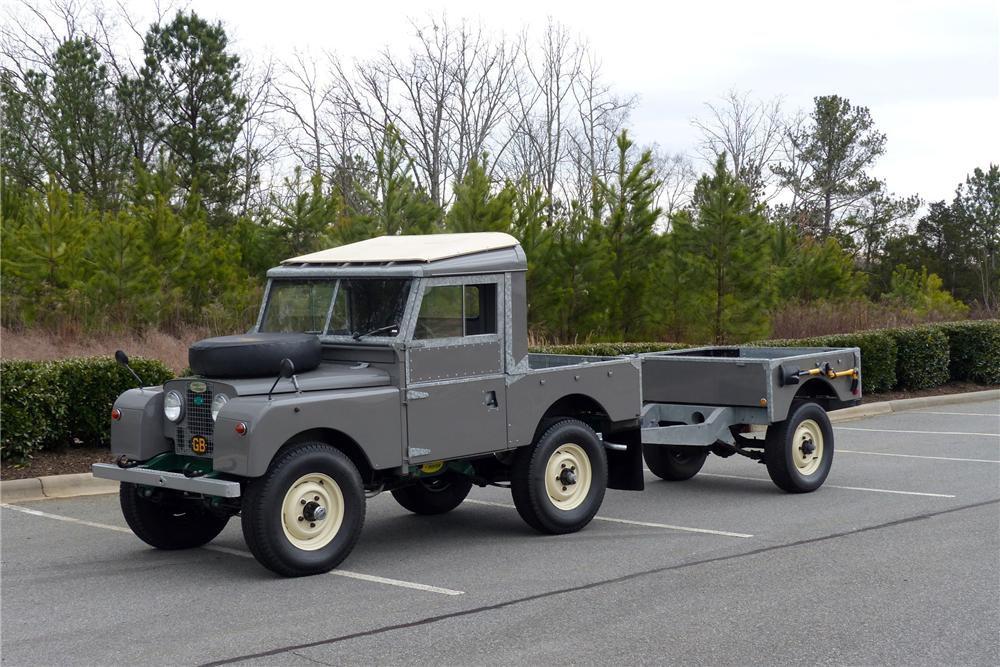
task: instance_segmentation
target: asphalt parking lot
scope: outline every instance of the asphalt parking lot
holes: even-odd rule
[[[504,489],[476,489],[460,509],[440,517],[418,517],[403,511],[387,493],[370,501],[365,529],[358,546],[337,574],[290,580],[271,575],[249,557],[236,519],[209,547],[183,552],[159,552],[146,547],[125,528],[115,495],[3,505],[0,620],[3,665],[193,664],[498,663],[901,664],[1000,664],[1000,401],[963,403],[836,424],[837,452],[827,485],[813,494],[789,495],[772,486],[762,465],[742,458],[710,458],[701,475],[685,483],[666,483],[648,474],[644,493],[609,491],[597,521],[578,534],[556,537],[538,536],[522,523]]]

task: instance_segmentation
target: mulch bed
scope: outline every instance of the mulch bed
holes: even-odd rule
[[[35,454],[24,467],[15,467],[6,463],[0,466],[0,479],[17,479],[59,474],[89,472],[91,464],[97,462],[111,462],[112,458],[108,449],[101,448],[73,447],[56,451],[43,451]],[[1000,388],[996,386],[987,386],[966,382],[956,382],[928,389],[908,392],[890,392],[863,396],[863,403],[867,403],[917,397],[943,395]]]

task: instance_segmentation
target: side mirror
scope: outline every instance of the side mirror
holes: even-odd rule
[[[126,353],[122,350],[117,350],[114,355],[116,362],[121,365],[125,366],[129,366],[129,359]]]
[[[295,373],[295,368],[294,364],[290,358],[285,358],[281,360],[279,368],[279,375],[283,378],[291,378]]]

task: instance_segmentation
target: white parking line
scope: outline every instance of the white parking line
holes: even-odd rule
[[[834,426],[834,430],[841,430],[886,433],[913,434],[950,435],[961,435],[976,436],[995,437],[1000,438],[1000,433],[957,432],[926,431],[920,430],[902,430],[880,429],[850,427]]]
[[[463,595],[464,591],[453,590],[409,581],[388,578],[345,570],[332,570],[329,574],[353,579],[452,596]],[[0,503],[0,507],[36,516],[102,529],[131,534],[131,530],[122,527],[88,521],[5,503]],[[236,549],[214,545],[207,545],[201,548],[216,552],[248,558],[254,558],[251,553]]]
[[[666,524],[605,517],[595,515],[594,520],[646,527],[716,535],[738,538],[751,538],[755,536],[750,534],[699,528],[681,526]],[[506,508],[515,509],[515,505],[511,504],[489,501],[467,499],[463,502],[482,505]]]
[[[824,484],[824,488],[833,488],[847,490],[893,494],[945,498],[956,498],[956,495],[924,492],[919,492],[895,490],[872,488]],[[770,479],[754,477],[711,473],[699,473],[698,477],[703,476],[747,480],[767,483],[771,483]]]
[[[919,411],[913,411],[919,414],[945,415],[966,416],[975,416],[992,417],[1000,419],[1000,410],[996,413],[971,413],[957,412],[933,411],[917,410]]]
[[[1000,460],[990,460],[932,456],[875,452],[841,449],[837,449],[837,453],[843,453],[869,455],[896,457],[923,459],[952,461],[1000,464]]]

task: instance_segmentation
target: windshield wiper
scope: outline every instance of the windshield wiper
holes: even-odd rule
[[[393,324],[387,325],[377,328],[376,328],[364,333],[356,332],[352,334],[352,338],[357,341],[364,337],[387,331],[398,332],[398,324],[394,323]]]

